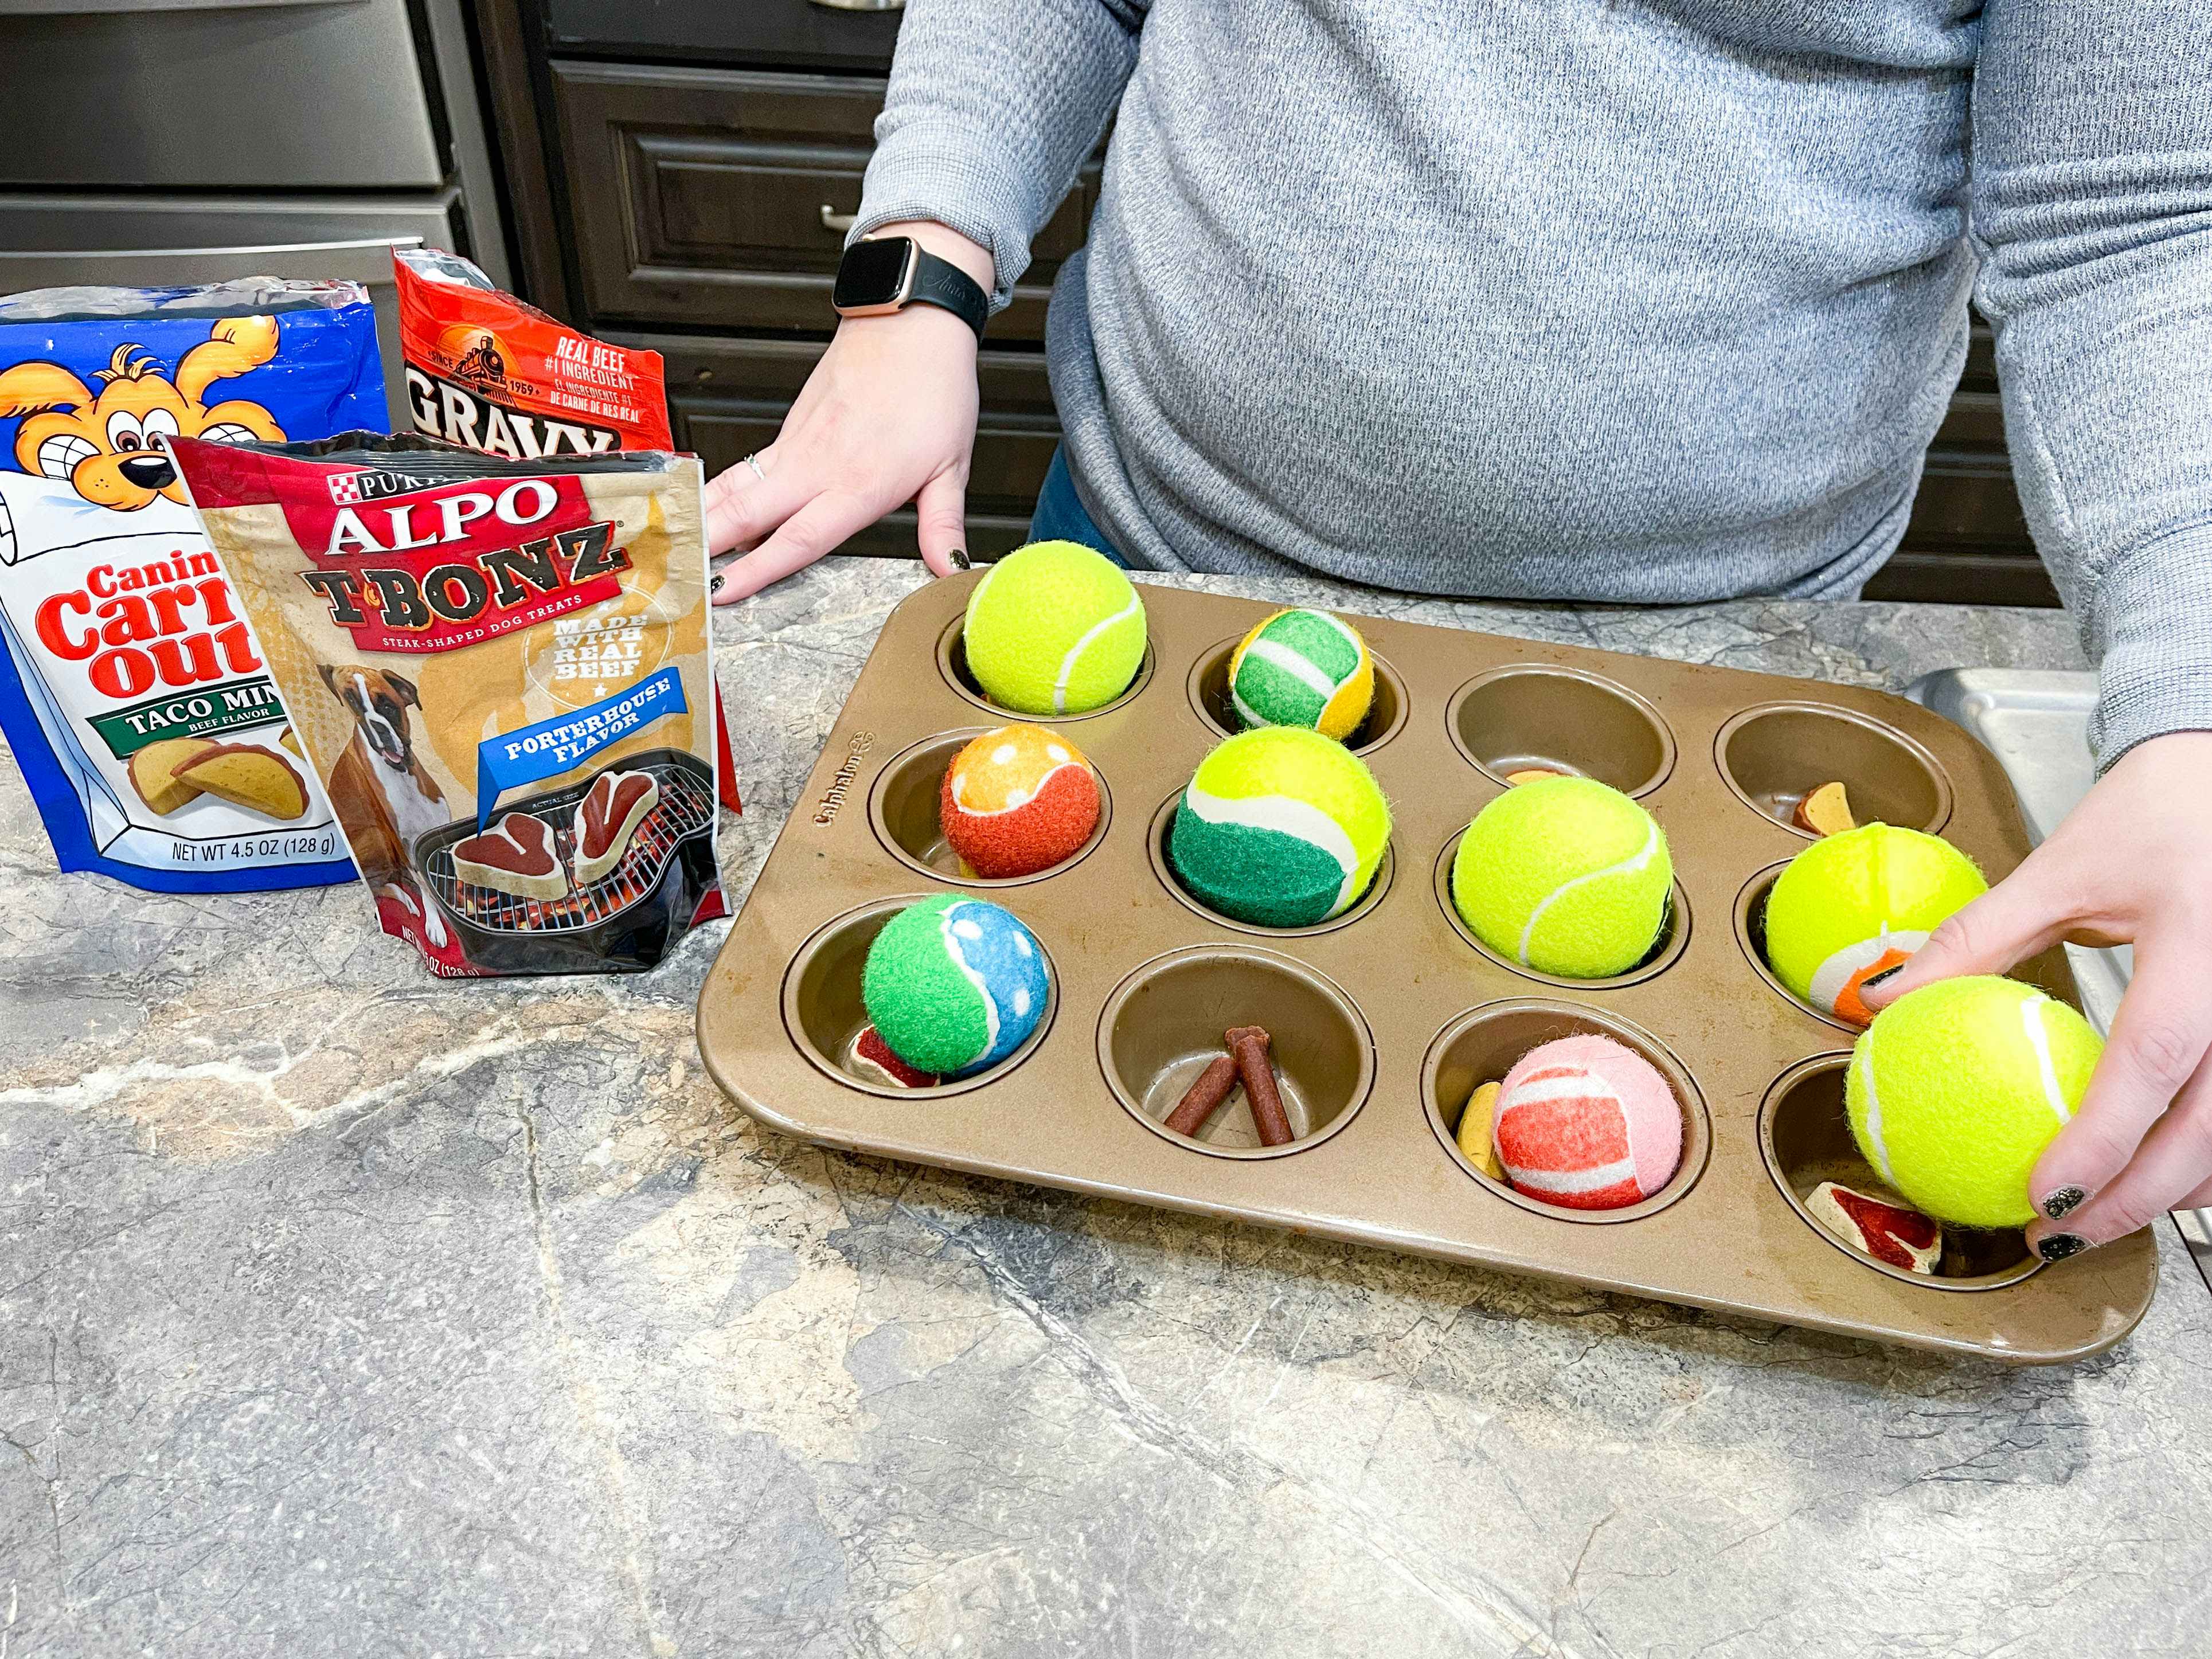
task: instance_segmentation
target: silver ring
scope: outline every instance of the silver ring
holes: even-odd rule
[[[766,475],[757,453],[750,453],[743,459],[743,464],[750,467],[758,480],[764,483],[766,480]]]

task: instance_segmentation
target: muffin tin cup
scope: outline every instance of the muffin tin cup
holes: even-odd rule
[[[1386,897],[1395,875],[1395,841],[1387,846],[1367,889],[1342,912],[1319,923],[1300,927],[1273,927],[1237,919],[1212,908],[1183,886],[1170,861],[1170,845],[1174,822],[1183,793],[1179,787],[1152,815],[1148,838],[1148,852],[1154,873],[1169,895],[1191,912],[1222,927],[1265,939],[1293,939],[1335,932],[1353,925],[1372,912]]]
[[[1060,976],[1043,943],[1048,975],[1047,1005],[1033,1033],[1004,1060],[991,1068],[925,1088],[906,1089],[878,1082],[853,1069],[853,1053],[868,1022],[861,995],[861,970],[872,940],[893,915],[927,895],[915,894],[878,901],[842,914],[823,926],[799,947],[784,976],[781,1004],[784,1029],[809,1064],[839,1085],[861,1093],[903,1101],[924,1101],[960,1095],[998,1081],[1023,1065],[1048,1037],[1057,1012]]]
[[[1174,1145],[1218,1158],[1270,1160],[1314,1149],[1347,1126],[1368,1099],[1375,1073],[1374,1041],[1366,1020],[1348,994],[1330,979],[1290,957],[1247,945],[1199,945],[1162,955],[1132,971],[1108,997],[1097,1026],[1097,1053],[1101,1072],[1115,1100],[1142,1124]],[[1231,1026],[1261,1024],[1271,1034],[1271,1058],[1286,1115],[1297,1139],[1273,1148],[1262,1144],[1240,1086],[1194,1137],[1181,1135],[1164,1124],[1192,1084],[1224,1049],[1222,1035]]]
[[[1813,1218],[1806,1201],[1819,1182],[1831,1181],[1905,1205],[1860,1154],[1850,1130],[1844,1103],[1848,1052],[1812,1057],[1785,1072],[1768,1091],[1759,1116],[1759,1146],[1776,1188],[1808,1229],[1856,1264],[1917,1289],[1954,1291],[1990,1291],[2018,1284],[2043,1267],[2020,1230],[1970,1230],[1942,1225],[1943,1251],[1934,1275],[1913,1273],[1863,1252]]]
[[[1767,960],[1765,945],[1765,908],[1770,893],[1789,861],[1784,860],[1755,872],[1739,893],[1733,908],[1734,932],[1747,962],[1778,997],[1808,1017],[1845,1035],[1850,1041],[1863,1029],[1819,1008],[1797,995],[1781,981]]]
[[[1645,1219],[1676,1203],[1694,1188],[1710,1158],[1712,1134],[1705,1103],[1688,1070],[1656,1036],[1619,1016],[1559,1000],[1527,997],[1489,1004],[1462,1013],[1442,1030],[1430,1045],[1421,1069],[1421,1101],[1431,1127],[1454,1165],[1492,1194],[1526,1211],[1560,1221],[1586,1224],[1627,1224]],[[1673,1176],[1656,1193],[1634,1205],[1604,1210],[1583,1210],[1552,1204],[1488,1176],[1469,1161],[1456,1144],[1460,1117],[1473,1091],[1485,1082],[1502,1082],[1518,1058],[1543,1043],[1578,1036],[1600,1036],[1616,1041],[1650,1063],[1668,1085],[1682,1114],[1682,1157]]]
[[[1656,941],[1638,964],[1619,975],[1596,978],[1577,978],[1546,973],[1494,949],[1471,929],[1458,911],[1452,895],[1451,873],[1462,836],[1456,833],[1444,844],[1436,861],[1433,881],[1437,904],[1449,927],[1468,947],[1503,969],[1521,977],[1573,992],[1609,991],[1639,984],[1667,971],[1681,957],[1690,944],[1692,918],[1687,894],[1678,878],[1670,887],[1667,913]]]
[[[994,723],[1024,721],[1048,726],[1090,720],[1117,711],[1137,697],[1146,689],[1154,672],[1157,659],[1150,640],[1130,684],[1117,696],[1097,708],[1063,714],[1035,714],[1012,709],[992,701],[969,670],[963,641],[964,614],[954,617],[939,635],[935,650],[939,671],[945,684],[959,697],[994,717]]]
[[[1202,721],[1221,738],[1234,735],[1244,729],[1234,709],[1228,690],[1228,666],[1243,636],[1239,635],[1218,642],[1200,655],[1191,669],[1187,687],[1191,706]],[[1411,712],[1411,698],[1397,670],[1370,649],[1374,673],[1374,696],[1369,712],[1346,742],[1352,752],[1364,758],[1389,744],[1406,726]]]
[[[973,573],[927,584],[894,611],[724,944],[699,999],[700,1054],[726,1093],[769,1129],[832,1147],[1690,1305],[1733,1316],[2010,1363],[2063,1363],[2110,1348],[2142,1316],[2159,1276],[2148,1232],[2046,1267],[2026,1261],[2017,1236],[1962,1235],[1942,1280],[1887,1271],[1806,1219],[1802,1198],[1819,1173],[1857,1174],[1833,1107],[1849,1032],[1788,1000],[1763,970],[1751,904],[1804,840],[1784,822],[1802,788],[1840,778],[1861,814],[1933,825],[1998,880],[2032,846],[2001,765],[1972,737],[1929,712],[1881,693],[1381,619],[1356,618],[1397,701],[1368,758],[1393,807],[1393,848],[1368,892],[1343,915],[1310,929],[1272,931],[1214,915],[1183,892],[1165,857],[1175,803],[1221,732],[1205,708],[1210,662],[1278,605],[1147,586],[1147,666],[1126,696],[1070,730],[1120,807],[1079,858],[1000,890],[938,866],[932,817],[944,763],[969,731],[1012,719],[963,685],[956,647]],[[1598,981],[1546,977],[1486,951],[1458,922],[1448,888],[1455,838],[1518,760],[1580,771],[1641,794],[1669,836],[1674,919],[1658,951],[1631,972]],[[1686,1108],[1686,1158],[1659,1194],[1618,1212],[1567,1211],[1486,1182],[1457,1158],[1454,1130],[1467,1093],[1547,1036],[1594,1029],[1644,1051]],[[951,890],[991,897],[1025,921],[1048,952],[1054,991],[1041,1029],[1006,1066],[926,1091],[902,1091],[849,1073],[865,950],[885,917],[917,896]],[[1299,1139],[1263,1150],[1233,1097],[1195,1138],[1171,1136],[1160,1121],[1233,1024],[1267,1025]],[[2075,995],[2063,951],[2053,950],[2014,971],[2063,999]],[[1431,894],[1404,892],[1399,860],[1432,858]]]
[[[1110,788],[1095,765],[1091,768],[1100,793],[1100,820],[1087,841],[1068,858],[1042,871],[1016,877],[985,878],[967,871],[944,835],[939,811],[942,782],[952,761],[969,742],[994,727],[974,726],[934,735],[900,752],[883,765],[869,793],[869,818],[884,848],[908,867],[933,879],[963,887],[984,890],[1018,887],[1061,874],[1091,854],[1104,839],[1111,822],[1112,805]]]

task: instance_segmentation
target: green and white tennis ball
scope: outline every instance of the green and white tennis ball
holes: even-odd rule
[[[1389,843],[1392,819],[1383,794],[1367,766],[1338,743],[1311,730],[1282,726],[1231,736],[1215,748],[1199,766],[1174,816],[1168,848],[1170,864],[1185,890],[1217,913],[1255,925],[1279,927],[1310,927],[1342,913],[1368,891]]]
[[[1560,775],[1516,786],[1496,798],[1477,815],[1461,839],[1450,876],[1453,902],[1462,920],[1493,951],[1540,972],[1571,978],[1603,978],[1629,971],[1650,955],[1667,920],[1673,872],[1665,837],[1652,816],[1628,796],[1592,779]]]
[[[1863,1028],[1873,1017],[1860,997],[1866,979],[1904,963],[1942,921],[1987,890],[1987,882],[1969,858],[1936,836],[1876,823],[1824,838],[1800,853],[1777,879],[1767,897],[1764,922],[1765,957],[1778,977],[1796,997],[1838,1018]]]
[[[2009,979],[1977,975],[1940,981],[1908,994],[1879,1014],[1855,1045],[1846,1085],[1846,1109],[1853,1137],[1875,1170],[1914,1206],[1939,1219],[1978,1228],[2021,1228],[2036,1218],[2028,1182],[2038,1160],[2079,1106],[2104,1045],[2080,1013],[2034,988]]]
[[[1066,540],[1029,544],[991,566],[970,594],[963,623],[963,645],[969,670],[988,698],[1002,707],[1035,715],[1076,714],[1102,707],[1126,691],[1141,663],[1146,642],[1146,619],[1141,599],[1122,569],[1091,549]]]
[[[1007,1059],[1036,1030],[1048,1000],[1049,978],[1043,953],[1030,930],[1006,908],[988,901],[945,894],[918,902],[896,914],[876,935],[862,968],[862,996],[869,1021],[895,1056],[919,1072],[952,1077],[985,1069]]]
[[[1347,623],[1329,612],[1304,608],[1279,611],[1249,630],[1234,650],[1228,670],[1228,695],[1239,722],[1247,728],[1276,726],[1303,726],[1341,742],[1349,738],[1366,717],[1374,698],[1375,678],[1371,656],[1362,635]]]

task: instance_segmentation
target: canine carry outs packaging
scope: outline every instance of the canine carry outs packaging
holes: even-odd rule
[[[368,296],[358,284],[252,279],[191,289],[50,289],[0,301],[0,725],[37,804],[62,869],[96,871],[148,890],[182,892],[275,888],[342,882],[353,872],[328,799],[307,766],[252,629],[211,552],[161,440],[185,435],[210,444],[314,438],[385,420],[385,390]]]
[[[499,459],[424,439],[361,434],[309,445],[222,445],[179,438],[169,446],[211,541],[263,645],[306,753],[336,809],[385,931],[413,943],[434,972],[451,976],[646,969],[696,922],[726,914],[714,857],[716,708],[708,652],[708,577],[701,469],[696,459],[648,451],[534,460]]]

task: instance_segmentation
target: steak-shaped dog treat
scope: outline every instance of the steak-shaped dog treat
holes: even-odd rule
[[[454,868],[462,880],[515,896],[548,901],[565,896],[570,889],[554,847],[553,832],[542,820],[525,813],[507,813],[487,832],[457,842],[451,850]]]
[[[574,825],[575,880],[580,887],[597,882],[619,864],[637,828],[659,802],[659,789],[647,773],[612,771],[601,774],[592,783],[576,811]]]

